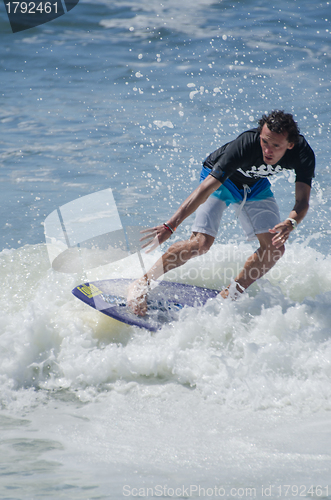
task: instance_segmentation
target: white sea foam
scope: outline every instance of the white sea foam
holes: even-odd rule
[[[4,272],[2,279],[7,282],[6,294],[2,296],[2,351],[1,374],[15,387],[41,387],[45,389],[57,389],[80,390],[86,387],[106,387],[120,379],[129,382],[153,378],[196,388],[202,395],[230,408],[278,408],[291,405],[296,408],[330,409],[331,393],[331,347],[330,320],[331,288],[330,259],[309,248],[294,246],[288,250],[290,262],[285,259],[277,264],[279,271],[275,280],[271,275],[256,284],[236,303],[215,298],[198,310],[187,308],[182,311],[178,322],[164,327],[152,336],[146,331],[119,324],[82,304],[70,294],[70,290],[82,277],[66,276],[49,270],[44,246],[34,247],[29,246],[1,254]],[[219,268],[235,268],[253,248],[246,244],[240,250],[231,246],[217,245],[208,259],[203,257],[178,270],[176,280],[221,288],[226,283],[218,280],[221,275]],[[120,262],[109,267],[108,276],[122,275],[125,267],[127,275],[136,276],[142,273],[137,263],[127,261],[122,271]],[[216,273],[212,265],[216,260],[219,267]],[[96,270],[93,275],[97,278],[100,271]],[[175,274],[166,277],[174,280]]]
[[[138,2],[135,0],[129,0],[126,2],[115,2],[121,9],[125,8],[133,13],[132,17],[102,19],[99,24],[106,29],[120,28],[127,31],[131,36],[147,37],[151,32],[162,29],[165,29],[182,33],[205,37],[207,35],[218,34],[218,29],[210,27],[207,33],[203,26],[206,21],[203,9],[214,4],[211,0],[195,0],[194,2],[185,0],[179,3],[175,0],[168,0],[165,5],[157,1],[147,2]],[[109,1],[107,0],[104,3],[109,6]],[[111,2],[111,7],[114,8],[114,2]]]
[[[39,452],[42,441],[55,459],[61,455],[61,463],[74,475],[71,457],[85,470],[84,485],[94,484],[92,476],[99,476],[98,488],[106,495],[110,477],[105,472],[116,465],[120,477],[111,480],[115,498],[120,498],[125,485],[129,488],[166,486],[170,488],[198,485],[202,488],[256,488],[256,498],[263,498],[262,485],[299,484],[307,487],[317,476],[326,492],[330,461],[327,433],[329,422],[326,414],[331,408],[331,335],[330,331],[331,277],[322,272],[331,267],[330,259],[309,248],[294,246],[289,248],[292,264],[278,262],[281,272],[277,282],[264,278],[237,302],[212,299],[201,309],[183,309],[178,321],[163,328],[155,334],[119,323],[84,305],[71,295],[70,290],[86,277],[60,274],[50,270],[45,245],[1,252],[1,278],[4,284],[1,300],[1,357],[0,370],[2,407],[7,415],[27,413],[37,427],[43,429],[45,418],[52,429],[52,437],[38,433],[38,439],[28,441]],[[216,245],[209,259],[191,261],[189,269],[209,268],[212,260],[233,265],[253,249],[246,243],[240,250],[230,245]],[[138,273],[137,264],[133,257],[121,267],[121,262],[108,266],[108,276]],[[88,454],[90,471],[79,458],[82,449]],[[204,285],[215,286],[215,277],[204,275]],[[190,282],[188,265],[185,273],[177,276],[179,280]],[[98,278],[101,270],[89,271],[90,277]],[[134,462],[139,473],[136,477],[131,473]],[[315,263],[303,273],[302,269],[307,262]],[[316,271],[324,279],[318,286]],[[19,423],[8,420],[14,430]],[[303,445],[302,435],[307,435]],[[19,441],[24,446],[25,437]]]

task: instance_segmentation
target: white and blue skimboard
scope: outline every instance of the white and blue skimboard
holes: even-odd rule
[[[156,331],[165,324],[177,319],[179,311],[185,306],[192,307],[198,307],[204,305],[208,299],[216,297],[219,291],[206,288],[173,282],[161,281],[148,292],[147,301],[148,308],[145,316],[141,317],[134,314],[126,304],[126,299],[128,287],[133,281],[129,279],[110,279],[106,280],[85,283],[78,286],[72,290],[73,295],[95,309],[117,320],[127,324],[145,328],[151,331]]]

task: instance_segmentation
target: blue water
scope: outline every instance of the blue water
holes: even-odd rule
[[[219,497],[224,489],[228,498],[248,497],[254,487],[257,499],[267,496],[262,488],[271,487],[273,498],[293,497],[322,498],[331,497],[330,468],[331,351],[330,328],[331,281],[330,240],[330,131],[331,3],[281,0],[274,5],[259,1],[166,0],[82,1],[66,15],[34,29],[12,34],[4,5],[0,5],[0,96],[1,144],[0,265],[3,292],[0,300],[1,498],[11,499],[116,499],[138,496],[146,498],[162,497]],[[309,213],[289,242],[285,258],[238,303],[207,305],[202,311],[184,312],[178,322],[154,334],[120,325],[79,303],[69,291],[86,277],[51,271],[44,236],[44,219],[60,205],[110,187],[124,225],[150,226],[166,220],[197,184],[202,160],[212,151],[249,127],[254,127],[261,114],[277,107],[293,113],[318,160]],[[174,273],[169,279],[221,288],[256,246],[246,242],[232,210],[228,210],[212,253]],[[286,218],[294,203],[294,184],[281,175],[272,182],[282,217]],[[139,264],[133,260],[90,274],[95,278],[118,276],[131,277],[139,274]],[[191,217],[177,230],[176,239],[189,236]],[[281,485],[292,485],[286,495]],[[200,486],[182,492],[181,487]]]

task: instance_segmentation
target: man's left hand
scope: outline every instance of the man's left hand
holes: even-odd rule
[[[272,238],[272,244],[278,248],[279,248],[288,240],[290,233],[293,229],[291,222],[287,220],[276,225],[271,229],[269,229],[269,232],[276,235]]]

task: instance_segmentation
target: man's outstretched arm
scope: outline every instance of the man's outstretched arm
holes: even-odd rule
[[[181,205],[172,217],[167,221],[173,228],[177,228],[188,216],[195,212],[200,205],[206,201],[209,196],[221,186],[221,182],[209,174],[203,181],[187,198]],[[164,242],[171,236],[171,232],[162,224],[144,231],[142,232],[147,234],[140,241],[147,240],[143,247],[144,248],[151,245],[150,249],[146,253],[150,252],[156,248],[156,247]]]

